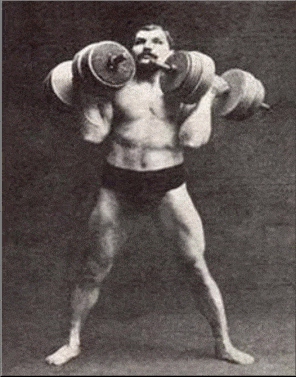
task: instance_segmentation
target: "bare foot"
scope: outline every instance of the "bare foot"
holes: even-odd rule
[[[219,359],[234,363],[239,364],[245,365],[254,363],[255,359],[252,356],[237,349],[231,345],[226,348],[225,346],[221,347],[222,346],[216,346],[216,357]]]
[[[57,365],[57,366],[62,365],[66,363],[73,358],[78,356],[80,353],[80,347],[70,347],[69,345],[65,345],[59,349],[54,353],[46,358],[46,363]]]

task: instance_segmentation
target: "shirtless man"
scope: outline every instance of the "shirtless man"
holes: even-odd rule
[[[183,148],[188,147],[197,148],[208,142],[211,131],[211,109],[213,101],[219,90],[219,83],[214,83],[196,105],[184,105],[176,99],[168,98],[161,91],[159,82],[160,72],[150,61],[155,60],[161,63],[172,53],[169,34],[158,25],[148,25],[137,32],[132,50],[137,66],[136,77],[117,92],[111,101],[103,101],[86,94],[81,94],[83,136],[86,141],[100,144],[104,139],[109,144],[97,203],[90,217],[89,225],[91,248],[84,271],[73,293],[72,302],[73,313],[68,343],[46,358],[47,363],[61,365],[80,354],[80,331],[88,313],[98,300],[102,283],[112,268],[113,260],[137,222],[137,213],[145,211],[171,237],[177,237],[180,250],[184,257],[194,298],[201,312],[209,322],[215,341],[216,358],[240,364],[249,364],[254,362],[254,357],[240,351],[233,346],[229,337],[226,317],[222,298],[219,289],[211,276],[205,261],[205,241],[201,219],[188,193],[185,182]]]

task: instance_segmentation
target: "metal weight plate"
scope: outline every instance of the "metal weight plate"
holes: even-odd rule
[[[192,62],[192,71],[191,76],[192,82],[194,86],[186,97],[185,97],[183,102],[190,104],[197,103],[200,99],[208,90],[212,84],[215,74],[215,64],[212,58],[202,53],[193,50],[190,54]]]
[[[220,115],[225,117],[233,112],[233,111],[238,105],[241,100],[242,93],[244,92],[245,81],[245,77],[242,70],[238,69],[232,69],[227,71],[220,76],[229,84],[229,89],[228,93],[224,95],[220,98],[218,103]]]
[[[228,83],[229,87],[229,92],[221,97],[218,104],[219,110],[220,115],[225,117],[229,119],[241,120],[245,119],[250,116],[250,109],[255,97],[256,88],[254,76],[248,72],[238,69],[232,69],[225,72],[221,77]]]
[[[168,58],[165,63],[177,68],[174,70],[163,73],[160,80],[160,84],[163,92],[172,94],[182,102],[189,104],[197,102],[205,93],[207,91],[213,80],[215,72],[215,65],[213,60],[209,57],[201,53],[194,51],[178,51]]]
[[[252,104],[252,108],[253,108],[255,112],[260,106],[263,102],[265,97],[265,89],[261,81],[257,79],[255,79],[256,87],[256,91],[254,100]]]
[[[236,118],[240,120],[246,119],[247,118],[253,115],[258,108],[262,103],[265,95],[265,90],[261,82],[254,77],[253,75],[249,74],[250,80],[247,85],[249,92],[244,101],[244,107],[242,111],[242,104],[239,105],[238,109],[236,109]],[[238,111],[240,111],[239,118],[238,117]]]
[[[190,62],[188,75],[182,84],[179,90],[180,96],[183,102],[188,104],[192,103],[197,102],[196,98],[197,90],[202,80],[203,70],[202,62],[199,56],[192,51],[187,53]]]
[[[93,77],[104,86],[115,89],[123,87],[128,81],[132,79],[135,73],[135,63],[133,57],[127,49],[119,43],[111,41],[103,41],[94,45],[87,53],[87,66]],[[82,66],[83,64],[83,57],[82,59]]]
[[[243,71],[245,75],[245,93],[242,97],[241,101],[235,110],[234,114],[235,118],[239,120],[243,120],[253,115],[253,108],[252,106],[254,102],[257,90],[256,80],[255,78],[251,73]]]
[[[89,51],[98,43],[94,43],[85,47],[81,50],[76,53],[73,59],[72,68],[73,76],[75,80],[82,81],[85,79],[84,74],[82,67],[82,59],[84,60],[83,64],[85,70],[85,66],[87,63],[88,55]]]
[[[178,51],[169,56],[164,63],[170,66],[174,66],[175,68],[174,70],[162,72],[160,79],[160,85],[163,93],[172,93],[180,90],[180,88],[186,79],[190,72],[191,62],[190,57],[187,52],[183,51]]]
[[[72,76],[73,78],[72,69],[72,61],[66,61],[61,63],[51,70],[44,82],[49,93],[53,94],[64,104],[68,106],[72,106],[74,101],[73,100],[73,91]]]

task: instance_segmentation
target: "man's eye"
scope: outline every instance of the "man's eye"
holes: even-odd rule
[[[156,44],[163,44],[163,41],[158,39],[155,39],[153,42]]]
[[[145,42],[142,40],[136,40],[134,44],[137,45],[142,44]]]

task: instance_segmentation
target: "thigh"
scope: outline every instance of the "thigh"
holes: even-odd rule
[[[135,210],[129,204],[125,197],[121,194],[113,190],[102,187],[100,190],[97,202],[91,214],[89,221],[89,238],[94,252],[107,257],[113,258],[120,248],[126,242],[127,238],[137,231],[138,227],[139,219]]]
[[[123,198],[113,190],[101,187],[96,205],[91,214],[89,221],[88,241],[87,250],[84,263],[81,267],[82,271],[79,284],[82,286],[97,286],[104,280],[109,273],[113,265],[114,258],[120,250],[127,238],[135,228],[135,221],[125,209],[125,203]]]
[[[168,192],[163,199],[158,209],[158,215],[162,225],[172,236],[178,240],[178,243],[186,257],[195,261],[198,259],[201,260],[205,249],[205,243],[203,227],[201,219],[187,190],[186,184],[185,184]]]

